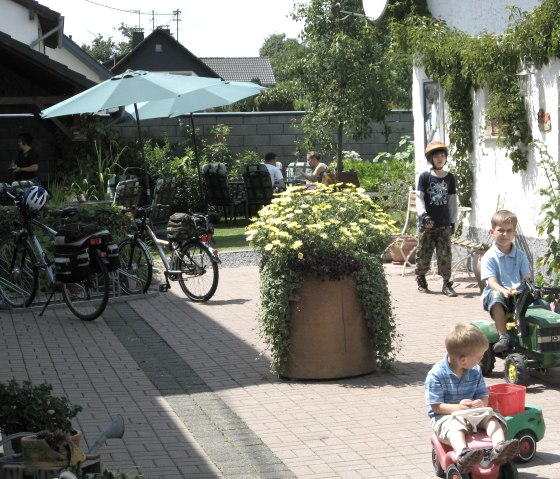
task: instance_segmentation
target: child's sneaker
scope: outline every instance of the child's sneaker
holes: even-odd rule
[[[481,462],[484,456],[484,453],[482,449],[472,449],[465,447],[457,458],[456,465],[458,469],[461,474],[466,474],[470,473],[473,467]]]
[[[516,438],[511,440],[501,441],[494,447],[490,456],[490,463],[497,465],[501,465],[506,463],[514,459],[518,455],[519,451],[519,442]]]
[[[493,349],[495,353],[501,353],[507,350],[509,350],[510,346],[510,341],[508,336],[501,336],[499,340],[499,341],[494,344]]]

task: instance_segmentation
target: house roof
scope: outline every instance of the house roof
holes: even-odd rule
[[[137,70],[178,72],[192,72],[199,76],[214,77],[218,77],[219,75],[181,44],[165,29],[156,29],[136,46],[133,50],[126,55],[117,59],[116,63],[112,66],[107,62],[103,64],[114,73],[121,73],[128,69]]]
[[[61,17],[60,13],[52,10],[40,4],[34,0],[11,0],[14,2],[36,13],[43,33],[44,35],[59,25],[59,21]],[[44,39],[44,44],[51,48],[56,48],[61,45],[58,44],[59,36],[57,35],[51,35]]]
[[[58,102],[95,85],[95,83],[84,76],[70,69],[66,66],[31,48],[27,45],[14,39],[5,33],[0,32],[0,76],[3,80],[0,85],[0,113],[21,113],[26,112],[35,113],[47,106]]]
[[[262,86],[273,86],[276,82],[272,68],[268,57],[200,57],[202,61],[226,81],[244,81],[248,82],[258,80]]]
[[[103,80],[107,79],[112,77],[113,75],[110,70],[101,64],[92,57],[86,52],[79,47],[69,36],[63,35],[63,47],[82,63],[88,67]]]

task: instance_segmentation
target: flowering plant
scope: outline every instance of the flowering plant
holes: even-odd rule
[[[380,256],[390,241],[390,235],[396,230],[392,221],[362,190],[351,185],[326,185],[318,184],[316,189],[301,187],[290,188],[276,197],[271,204],[260,210],[259,216],[248,228],[246,233],[248,240],[260,254],[261,292],[260,321],[264,337],[272,353],[274,369],[280,370],[287,358],[289,346],[290,298],[294,297],[306,275],[314,274],[327,280],[338,280],[345,276],[356,277],[359,297],[367,324],[372,346],[382,367],[388,367],[392,362],[396,333],[387,284]]]

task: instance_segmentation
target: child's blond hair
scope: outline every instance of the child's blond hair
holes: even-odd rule
[[[518,221],[516,214],[508,210],[497,210],[492,217],[491,222],[492,230],[498,226],[502,226],[505,224],[512,224],[515,230],[517,225]]]
[[[445,340],[445,346],[450,357],[471,356],[489,347],[489,343],[485,335],[477,328],[469,324],[463,323],[457,323],[448,333]]]

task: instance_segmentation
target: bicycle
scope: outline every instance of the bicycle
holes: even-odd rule
[[[102,314],[108,302],[110,282],[105,258],[99,247],[99,236],[93,234],[87,238],[87,266],[91,260],[93,264],[82,272],[82,277],[73,277],[72,282],[58,282],[54,266],[55,262],[48,257],[34,231],[35,226],[54,238],[57,236],[58,232],[40,221],[34,216],[46,206],[48,194],[42,187],[32,187],[25,191],[21,189],[0,184],[0,192],[9,198],[18,208],[21,217],[13,221],[13,230],[8,234],[0,238],[0,298],[11,308],[21,308],[30,306],[36,297],[39,286],[39,271],[43,269],[52,292],[40,314],[42,315],[56,291],[61,290],[64,301],[75,316],[83,320],[94,320]],[[68,218],[77,213],[77,207],[67,207],[56,213],[59,217]],[[30,197],[38,192],[34,199]],[[72,275],[77,271],[70,271]]]
[[[164,293],[170,289],[170,281],[177,281],[185,295],[194,302],[206,302],[214,295],[218,285],[219,277],[218,265],[220,261],[217,250],[213,249],[209,243],[212,238],[213,229],[206,216],[202,215],[191,215],[193,235],[177,241],[159,238],[153,230],[150,219],[150,213],[156,208],[162,208],[162,204],[129,209],[136,214],[132,233],[118,245],[120,265],[118,272],[121,289],[128,294],[135,294],[146,293],[151,284],[153,272],[153,258],[147,243],[151,243],[155,247],[164,267],[165,284],[160,285],[159,290]],[[171,250],[171,257],[167,257],[164,246]],[[158,231],[158,236],[165,236]]]

